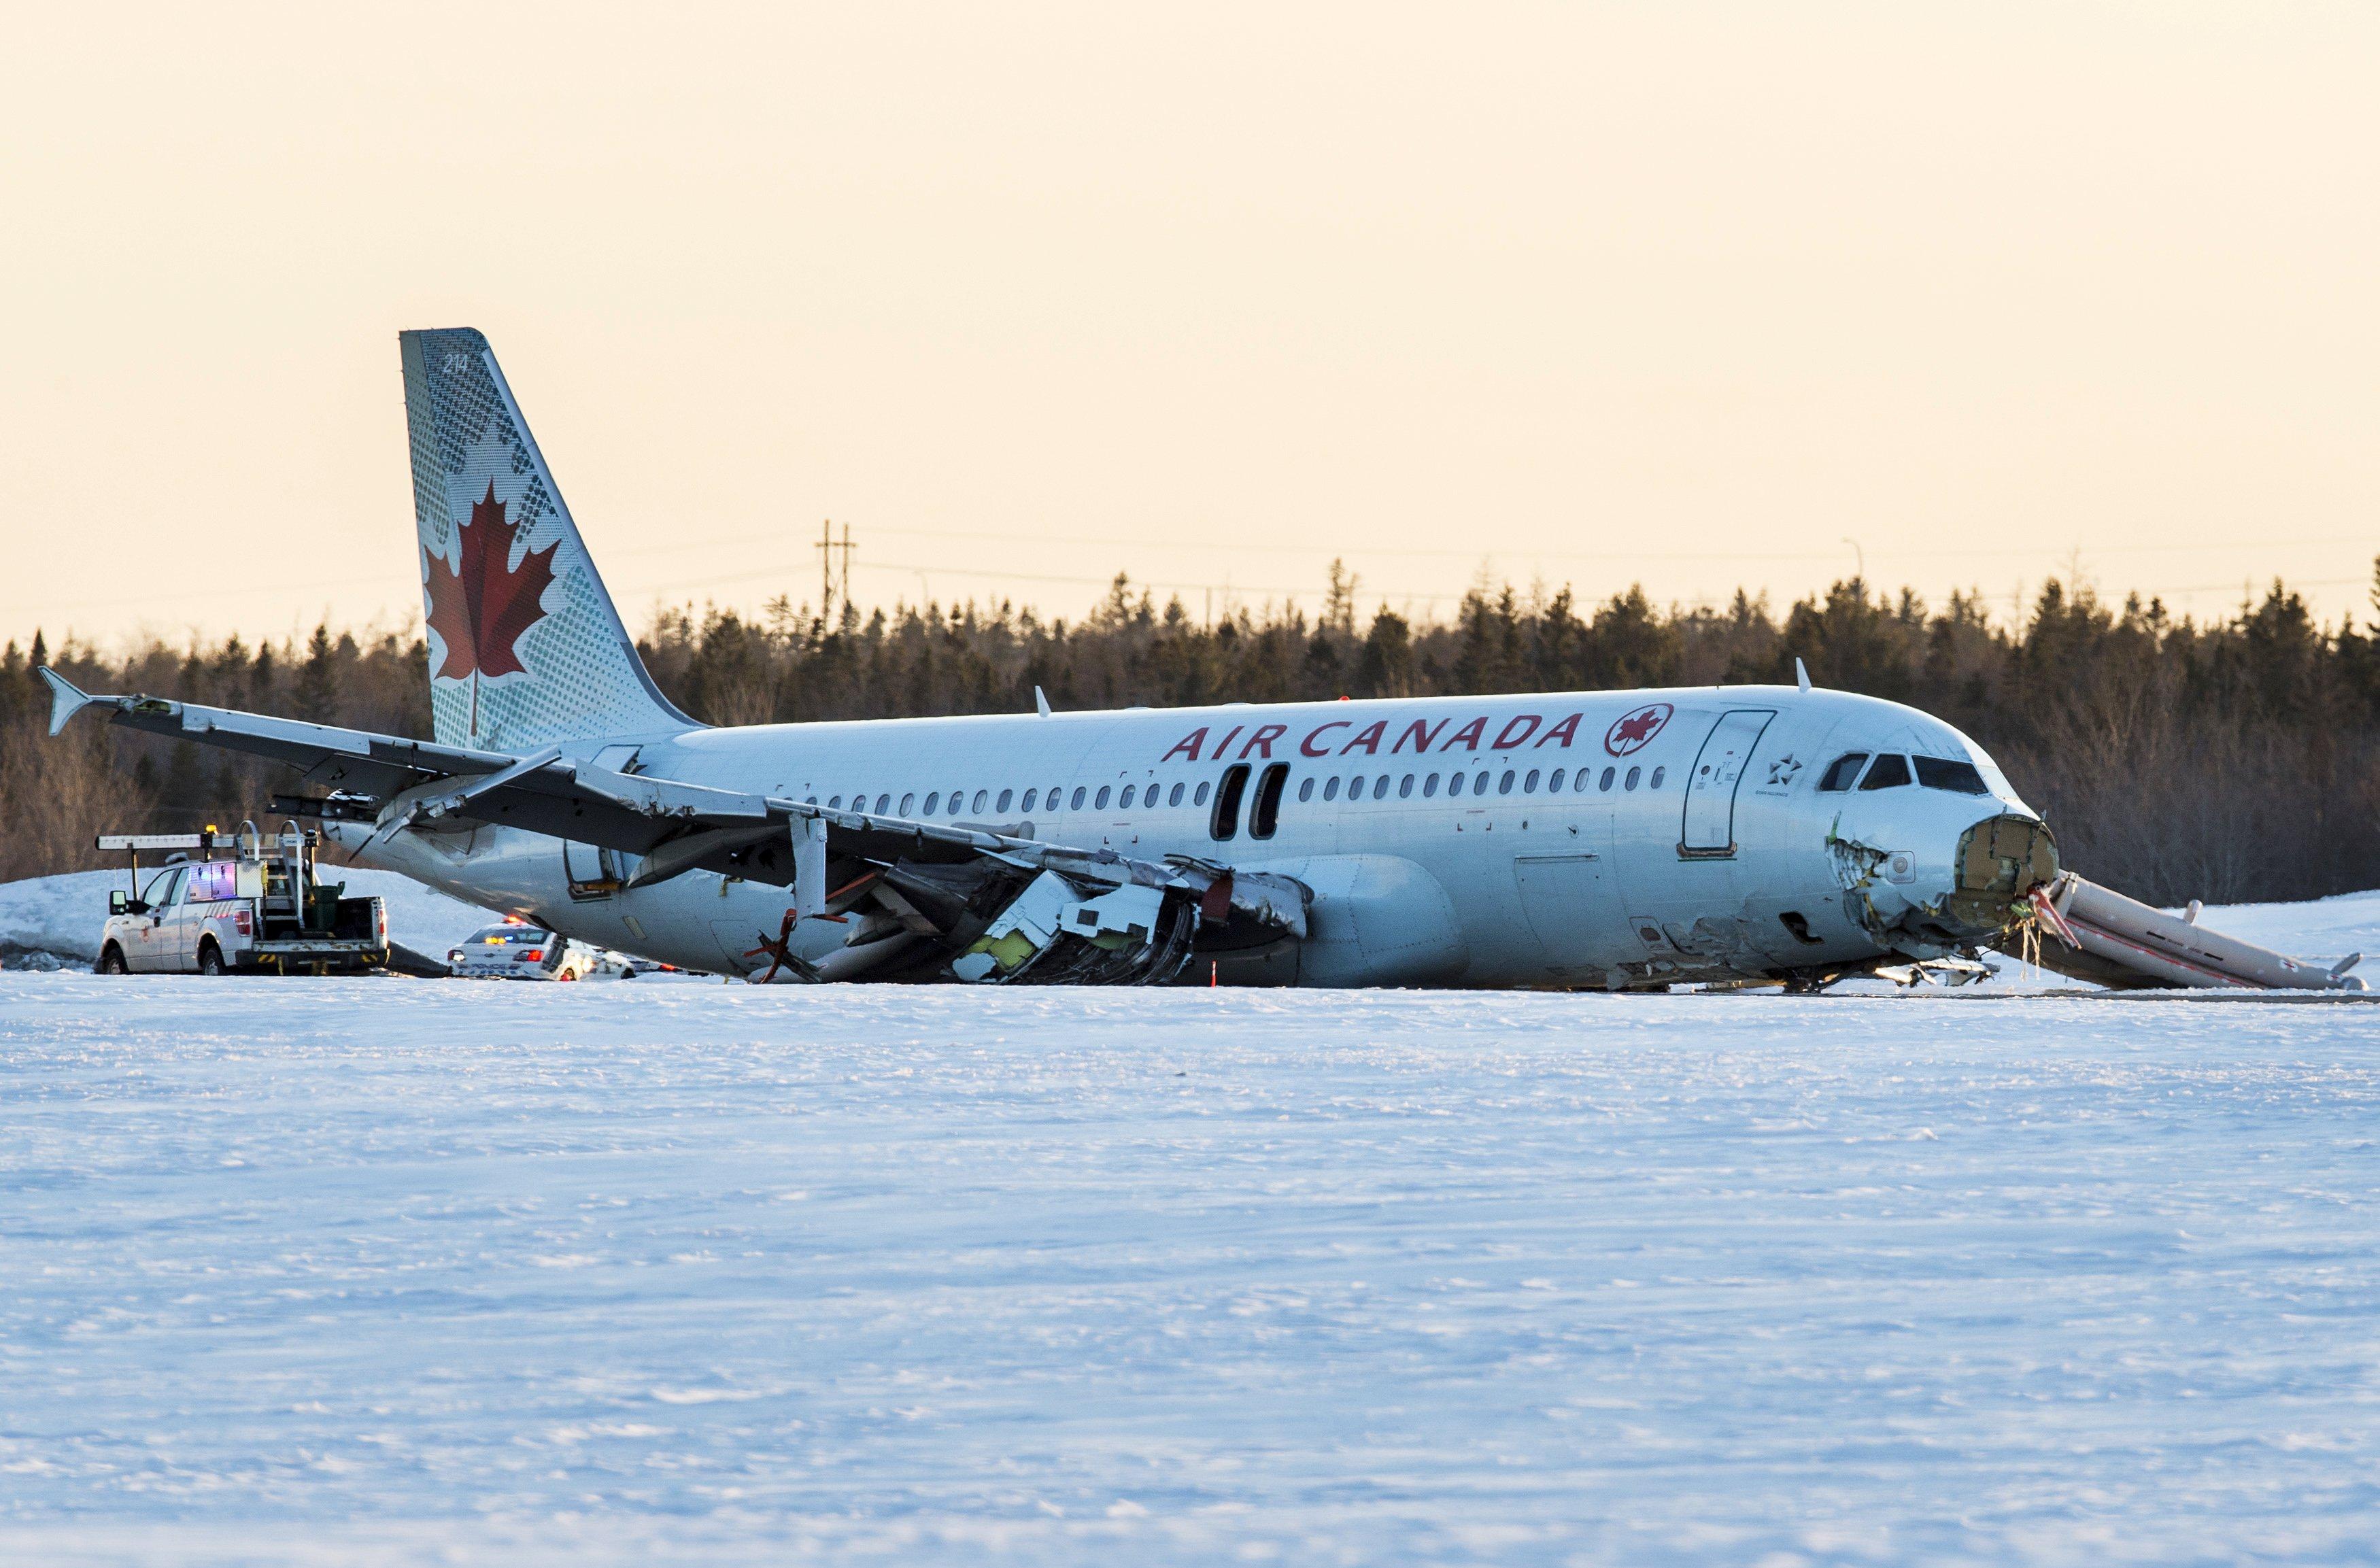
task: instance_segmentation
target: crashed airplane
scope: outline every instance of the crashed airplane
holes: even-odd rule
[[[1215,707],[711,728],[677,711],[646,672],[484,337],[461,328],[400,334],[435,720],[429,742],[139,696],[86,696],[51,671],[53,735],[86,705],[131,728],[278,760],[304,777],[273,808],[311,819],[358,859],[590,942],[754,980],[950,980],[990,984],[1258,984],[1660,989],[1679,982],[1778,983],[1804,991],[1865,972],[1958,979],[1981,972],[1977,950],[2045,927],[2074,939],[2055,898],[2071,891],[2050,833],[1985,752],[1953,727],[1901,705],[1801,685]]]

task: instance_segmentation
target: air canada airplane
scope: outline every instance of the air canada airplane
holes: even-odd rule
[[[1807,684],[1062,712],[710,728],[673,707],[646,672],[487,342],[477,330],[401,334],[435,740],[368,733],[145,696],[86,696],[51,670],[53,735],[85,706],[135,729],[278,760],[304,775],[273,809],[313,819],[357,859],[587,941],[689,968],[761,980],[1658,989],[1680,982],[1819,984],[1887,966],[1960,962],[2017,926],[2058,869],[2053,838],[1986,754],[1955,728],[1910,708]]]

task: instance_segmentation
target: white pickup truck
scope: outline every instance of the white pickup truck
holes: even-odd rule
[[[314,833],[292,829],[269,841],[246,825],[235,838],[219,837],[212,829],[199,834],[102,835],[96,847],[130,855],[134,890],[113,893],[96,967],[101,973],[358,972],[387,966],[390,951],[384,905],[379,897],[343,898],[343,884],[320,885],[315,878]],[[140,878],[139,857],[142,850],[180,852],[143,884]]]

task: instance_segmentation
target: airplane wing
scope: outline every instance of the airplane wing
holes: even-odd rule
[[[851,934],[874,941],[902,932],[953,957],[963,978],[1113,983],[1170,979],[1188,959],[1191,938],[1204,926],[1235,947],[1305,933],[1308,892],[1293,879],[1172,855],[1159,862],[1043,842],[990,825],[926,822],[697,784],[564,758],[552,747],[525,756],[488,752],[145,696],[90,696],[43,667],[53,695],[52,735],[85,707],[109,708],[111,723],[272,759],[298,769],[319,796],[274,796],[275,810],[374,825],[374,835],[482,824],[506,826],[611,849],[630,859],[624,888],[646,887],[697,870],[789,887],[795,896],[787,918],[866,913]]]

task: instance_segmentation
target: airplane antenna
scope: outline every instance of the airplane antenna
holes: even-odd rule
[[[1798,655],[1795,660],[1795,670],[1798,691],[1806,694],[1812,690],[1812,683],[1803,661]]]
[[[1045,718],[1051,716],[1052,711],[1041,687],[1037,685],[1034,689],[1036,706],[1038,715]]]

